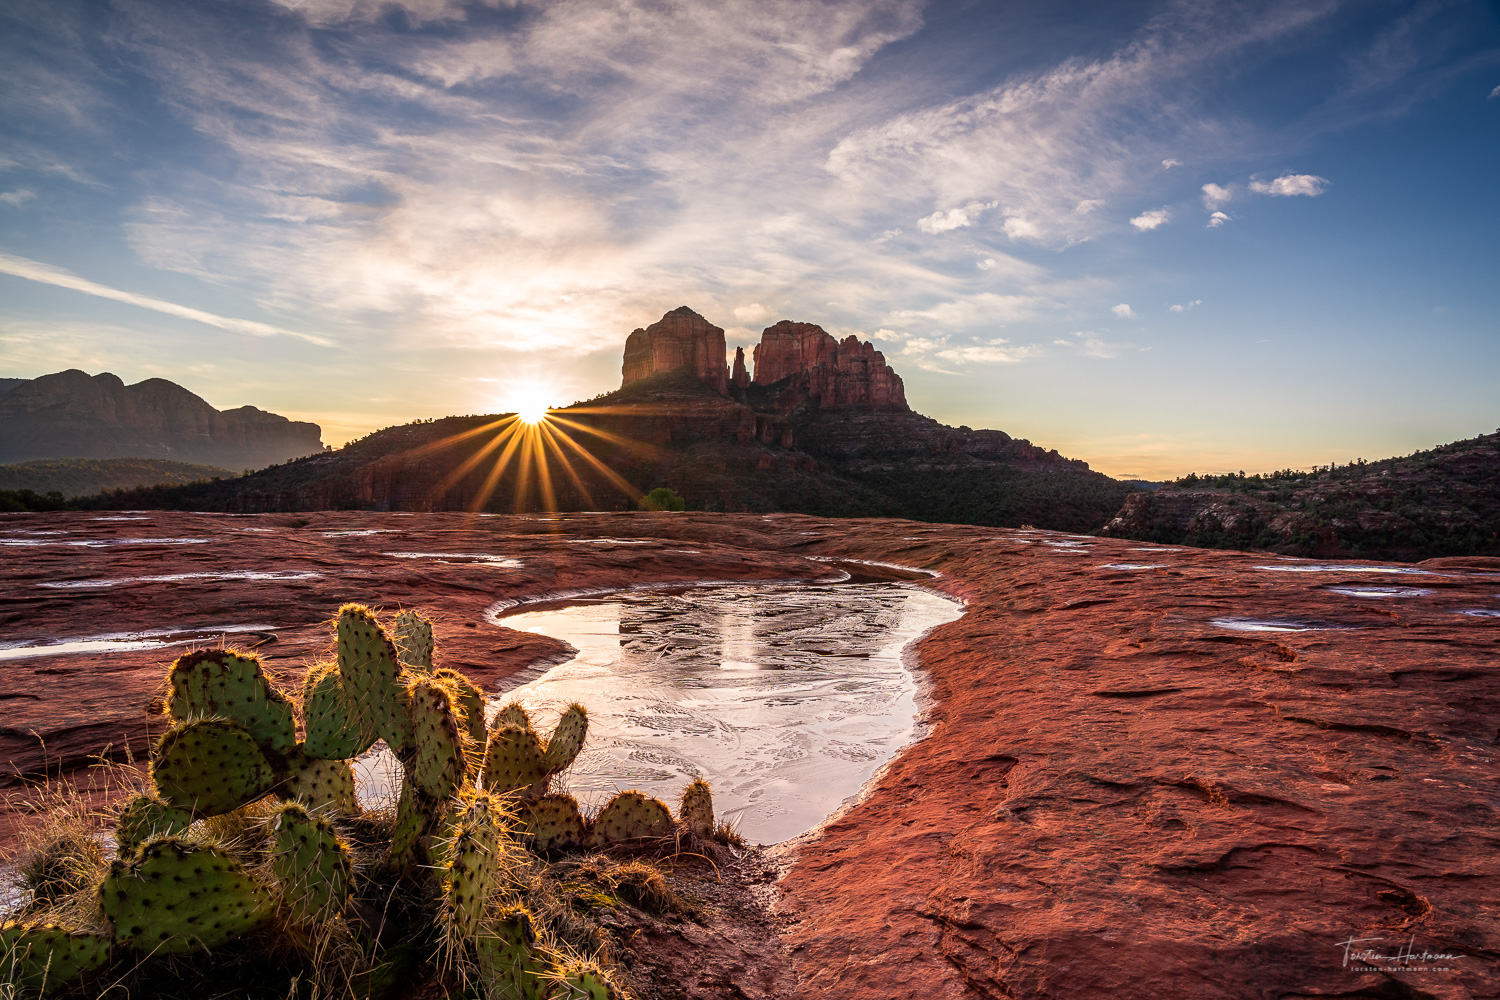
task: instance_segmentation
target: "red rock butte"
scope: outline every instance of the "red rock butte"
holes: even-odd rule
[[[744,389],[750,386],[778,387],[777,408],[785,412],[805,403],[816,409],[852,407],[909,412],[902,380],[873,346],[851,335],[840,341],[817,325],[783,320],[763,330],[761,342],[753,348],[754,378],[746,370],[743,348],[736,348],[731,371],[727,358],[724,331],[684,305],[667,313],[654,325],[633,331],[627,340],[622,369],[622,387],[657,375],[686,369],[721,394],[730,395],[730,387]]]

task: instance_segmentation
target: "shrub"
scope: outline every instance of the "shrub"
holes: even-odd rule
[[[683,511],[685,507],[685,500],[671,489],[666,487],[656,487],[643,496],[640,502],[641,509],[655,511]]]

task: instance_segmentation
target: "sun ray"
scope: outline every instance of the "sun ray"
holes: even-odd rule
[[[640,491],[620,475],[589,452],[565,433],[559,431],[559,435],[564,442],[571,447],[587,462],[603,475],[614,485],[634,501],[638,501],[642,495]]]
[[[563,452],[556,439],[560,436],[564,436],[562,431],[553,427],[546,421],[539,425],[540,432],[546,437],[548,443],[556,454],[561,465],[583,498],[587,509],[595,507],[595,502],[592,494],[582,478]]]
[[[594,436],[647,457],[654,457],[660,454],[661,449],[647,442],[640,441],[595,428],[583,423],[561,417],[554,413],[549,418],[551,423],[564,425]]]
[[[464,440],[517,421],[516,415],[509,414],[488,423],[416,447],[410,450],[408,454],[415,457],[454,445]]]
[[[509,435],[507,445],[491,469],[480,489],[471,508],[474,512],[483,510],[497,487],[500,479],[521,442],[521,436],[518,432]]]
[[[538,481],[541,491],[545,511],[557,511],[556,497],[553,490],[551,474],[547,459],[547,453],[541,431],[542,424],[538,423],[529,429],[529,442],[538,471]]]
[[[513,425],[500,432],[480,448],[469,458],[452,470],[429,490],[429,497],[440,498],[483,460],[485,456],[517,433],[517,427]]]

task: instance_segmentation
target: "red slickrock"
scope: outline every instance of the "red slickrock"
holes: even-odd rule
[[[873,346],[851,335],[840,342],[817,325],[782,321],[763,331],[761,342],[754,348],[754,384],[768,386],[790,379],[777,400],[778,408],[787,413],[806,402],[815,409],[857,407],[878,410],[908,411],[902,380]]]
[[[622,387],[655,375],[686,369],[720,393],[726,393],[728,388],[725,333],[685,305],[666,313],[658,322],[629,334],[625,348],[622,369]]]
[[[6,538],[44,543],[0,548],[0,631],[8,642],[162,628],[264,624],[259,653],[287,686],[328,644],[326,617],[344,600],[437,609],[441,655],[486,683],[561,650],[555,641],[505,629],[491,602],[579,589],[707,579],[826,578],[897,562],[941,574],[925,584],[968,602],[963,617],[931,632],[913,648],[930,696],[927,736],[895,757],[854,805],[813,834],[785,846],[779,893],[786,955],[754,951],[693,918],[682,922],[685,945],[661,938],[648,960],[678,963],[680,995],[808,998],[1098,1000],[1348,997],[1457,1000],[1494,994],[1500,973],[1500,869],[1495,860],[1496,705],[1500,705],[1500,618],[1470,613],[1500,607],[1494,561],[1450,557],[1403,569],[1353,562],[1317,572],[1277,571],[1302,565],[1262,554],[1152,546],[1124,540],[881,519],[836,520],[795,515],[583,514],[545,518],[331,512],[246,518],[154,512],[147,521],[96,522],[88,511],[1,517]],[[144,751],[161,671],[175,649],[10,659],[0,673],[0,752],[16,772],[81,762],[110,745]],[[321,573],[299,580],[206,579],[85,585],[83,581],[224,570]],[[518,558],[520,567],[399,558],[394,552],[490,553]],[[1344,960],[1349,938],[1384,956],[1410,949],[1417,962]],[[212,537],[200,545],[62,543],[145,538]],[[1238,617],[1297,632],[1228,628]],[[1416,589],[1377,597],[1394,583]]]

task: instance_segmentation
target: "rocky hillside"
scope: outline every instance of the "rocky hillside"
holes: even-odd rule
[[[731,368],[722,330],[684,306],[630,335],[626,345],[621,390],[555,412],[540,437],[545,464],[523,458],[533,449],[521,448],[498,474],[496,461],[507,454],[499,416],[453,417],[383,430],[331,454],[311,457],[235,480],[96,498],[90,505],[257,511],[345,509],[408,510],[620,509],[634,506],[634,496],[658,486],[670,486],[698,510],[789,511],[836,516],[901,516],[931,521],[1002,525],[1030,524],[1075,531],[1096,530],[1117,510],[1131,487],[1089,470],[1088,466],[997,431],[950,428],[909,410],[900,378],[873,347],[852,337],[840,342],[813,324],[778,323],[764,332],[751,377],[740,350]]]
[[[1132,494],[1102,534],[1147,541],[1219,548],[1260,549],[1301,556],[1414,560],[1447,555],[1500,555],[1500,436],[1497,432],[1401,457],[1305,472],[1288,470],[1265,476],[1185,477],[1154,492]]]
[[[260,467],[323,451],[319,425],[294,420],[250,406],[221,411],[180,385],[156,377],[129,386],[110,372],[94,376],[72,369],[30,380],[4,380],[13,384],[0,393],[0,463],[56,458],[147,458],[208,465],[235,470]]]

